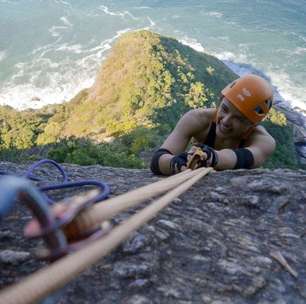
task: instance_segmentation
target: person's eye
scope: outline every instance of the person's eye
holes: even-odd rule
[[[226,113],[228,112],[228,108],[227,107],[223,105],[222,107],[222,111]]]

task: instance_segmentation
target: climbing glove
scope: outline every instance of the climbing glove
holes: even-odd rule
[[[171,159],[170,164],[171,174],[175,174],[181,171],[183,166],[191,169],[195,169],[201,167],[215,167],[218,162],[218,155],[214,149],[204,144],[197,144],[190,150],[194,150],[191,152],[184,152],[180,154],[176,155]]]
[[[204,144],[196,144],[193,152],[188,158],[187,168],[188,167],[194,169],[200,167],[214,167],[217,165],[218,161],[218,156],[215,150],[212,148]]]
[[[187,158],[188,154],[187,152],[183,152],[183,153],[176,155],[171,159],[170,164],[171,173],[174,174],[180,172],[183,166],[186,166],[187,168]]]

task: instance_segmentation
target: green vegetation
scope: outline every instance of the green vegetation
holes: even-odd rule
[[[181,44],[177,40],[146,31],[139,31],[123,35],[117,42],[99,72],[93,87],[82,91],[69,102],[59,105],[50,105],[36,111],[31,110],[18,112],[8,106],[0,107],[0,159],[20,161],[44,157],[49,157],[61,162],[69,162],[81,164],[101,164],[109,166],[134,167],[142,168],[145,164],[139,157],[140,153],[146,150],[152,150],[160,145],[165,137],[173,128],[183,113],[193,108],[215,106],[222,88],[237,76],[220,61],[214,57],[197,52],[189,47]],[[264,124],[270,133],[275,137],[278,144],[276,152],[266,165],[269,167],[296,167],[297,163],[293,145],[292,130],[281,113],[273,111],[268,119]]]
[[[273,154],[268,160],[265,164],[265,168],[290,168],[295,169],[299,167],[294,145],[293,138],[293,133],[292,126],[288,125],[286,118],[284,114],[274,109],[271,109],[268,118],[262,123],[269,133],[273,136],[277,143],[276,148]]]
[[[19,112],[8,106],[2,106],[0,109],[0,144],[2,149],[11,149],[9,148],[23,149],[31,147],[36,141],[39,134],[43,132],[43,128],[47,118],[45,115],[34,114],[30,111]]]
[[[70,138],[63,140],[50,148],[47,157],[60,162],[73,163],[77,163],[81,165],[93,165],[98,164],[116,167],[141,168],[144,167],[144,163],[124,145],[118,143],[114,144],[101,144],[95,145],[90,140]]]
[[[105,137],[113,136],[117,137],[128,133],[139,127],[154,128],[160,128],[161,133],[169,132],[182,114],[190,108],[211,105],[218,96],[221,89],[230,81],[237,77],[221,61],[209,55],[201,54],[171,38],[167,38],[147,31],[139,31],[124,35],[118,40],[98,74],[96,81],[93,87],[80,93],[71,101],[58,108],[46,126],[44,133],[39,138],[38,143],[43,144],[48,143],[60,138],[73,136],[78,137],[87,137],[99,141]]]

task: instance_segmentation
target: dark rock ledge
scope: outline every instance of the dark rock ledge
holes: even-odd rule
[[[241,170],[214,173],[204,178],[162,212],[152,221],[141,229],[118,249],[83,273],[60,292],[58,303],[135,303],[139,304],[160,303],[203,303],[207,304],[256,303],[265,304],[306,303],[306,171],[276,170],[272,171],[259,169],[247,171]],[[37,262],[29,253],[38,243],[23,239],[21,231],[24,224],[29,218],[29,213],[19,206],[13,213],[0,223],[0,289],[43,266],[43,262]],[[109,183],[115,195],[157,180],[148,170],[132,170],[94,166],[83,167],[74,165],[65,166],[72,180],[87,178],[101,179]],[[0,163],[1,170],[7,169],[19,175],[27,167],[10,163]],[[297,272],[297,278],[292,274],[274,258],[275,253],[280,253],[292,269]],[[114,222],[119,222],[128,216],[127,212],[117,217]],[[54,178],[54,174],[49,173],[50,178]]]

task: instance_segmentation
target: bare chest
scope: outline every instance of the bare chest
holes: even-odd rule
[[[192,139],[192,145],[197,144],[208,144],[213,148],[217,150],[226,149],[233,149],[237,148],[241,144],[241,140],[239,139],[225,138],[218,138],[214,131],[213,137],[210,133],[209,135],[209,130],[202,130],[202,131],[194,135]],[[210,137],[209,139],[208,141],[208,137]]]

